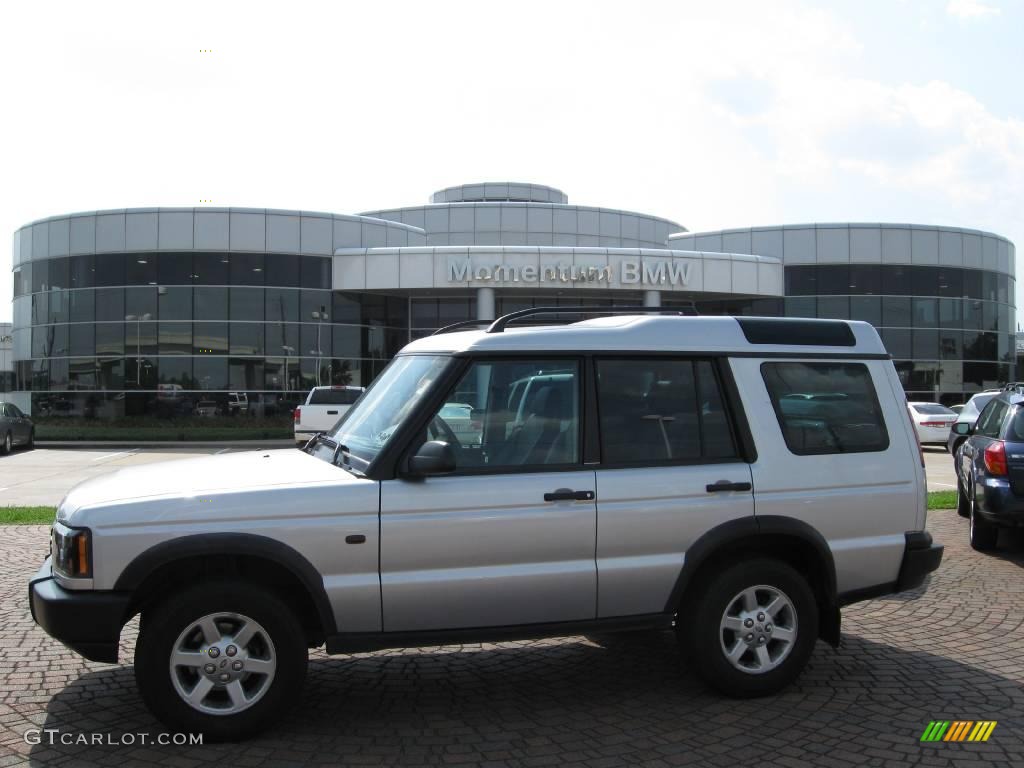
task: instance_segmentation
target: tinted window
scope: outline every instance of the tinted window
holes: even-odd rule
[[[862,363],[815,362],[762,363],[761,371],[788,448],[797,455],[810,455],[881,451],[888,447],[889,439],[869,371]]]
[[[557,466],[577,463],[579,459],[579,406],[578,363],[566,360],[519,361],[475,362],[451,392],[428,426],[425,440],[446,440],[455,445],[457,469],[496,469]]]
[[[350,405],[354,403],[362,393],[359,389],[316,389],[311,392],[309,404],[314,405]]]
[[[983,436],[994,438],[998,438],[1003,419],[1009,406],[1004,401],[998,400],[993,400],[985,407],[980,416],[977,423],[976,433]]]
[[[598,378],[597,382],[603,461],[607,463],[644,463],[674,461],[694,461],[734,457],[735,450],[723,403],[711,364],[705,361],[659,359],[647,360],[602,360],[597,363]]]
[[[1014,442],[1024,442],[1024,407],[1017,406],[1014,411],[1007,433],[1007,439]]]

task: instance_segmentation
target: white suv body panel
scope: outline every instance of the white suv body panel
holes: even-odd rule
[[[867,366],[889,431],[889,447],[884,451],[798,456],[789,451],[760,370],[762,364],[780,360],[754,357],[729,360],[758,446],[758,459],[750,466],[755,490],[755,514],[791,517],[808,524],[824,536],[834,557],[838,592],[849,592],[896,581],[905,547],[905,532],[917,529],[921,475],[911,467],[918,466],[916,443],[908,432],[909,421],[902,401],[893,397],[888,372],[893,367],[890,361],[875,360],[855,361]],[[784,362],[816,361],[796,354]]]

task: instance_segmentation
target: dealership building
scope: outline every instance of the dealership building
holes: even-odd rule
[[[535,184],[487,183],[451,187],[432,194],[429,204],[348,215],[290,210],[238,208],[135,208],[59,215],[27,224],[14,234],[10,393],[5,396],[36,415],[103,417],[152,414],[174,416],[216,410],[229,414],[243,399],[250,414],[280,413],[315,384],[366,385],[404,344],[450,323],[496,316],[532,306],[694,306],[701,313],[864,319],[878,328],[910,397],[952,403],[1014,376],[1015,246],[996,234],[952,227],[869,223],[813,224],[692,232],[674,221],[642,213],[572,204],[561,190]]]

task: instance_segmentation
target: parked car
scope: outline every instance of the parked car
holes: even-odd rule
[[[863,322],[774,318],[651,316],[640,311],[562,326],[505,330],[516,318],[507,315],[485,331],[437,334],[407,345],[335,426],[297,450],[233,453],[130,468],[87,481],[70,491],[58,509],[49,556],[30,582],[32,616],[43,629],[90,660],[117,662],[122,625],[141,612],[134,662],[140,694],[153,713],[175,732],[204,732],[209,739],[239,739],[281,720],[302,689],[309,648],[325,645],[330,655],[422,645],[636,630],[674,631],[696,674],[726,695],[745,697],[775,693],[799,676],[819,638],[838,647],[842,607],[859,600],[917,588],[940,563],[943,551],[926,530],[925,472],[896,371],[874,328]],[[464,442],[440,413],[473,402],[482,426],[481,437]],[[811,403],[795,414],[783,403]]]
[[[216,417],[220,411],[220,407],[216,401],[208,400],[199,400],[194,410],[194,414],[199,417],[208,418]]]
[[[293,410],[294,437],[297,445],[301,446],[308,442],[314,435],[330,430],[359,398],[365,388],[356,386],[337,385],[313,387],[303,403]]]
[[[249,409],[249,403],[247,393],[228,392],[227,409],[228,415],[244,415],[248,413]]]
[[[25,414],[13,403],[0,402],[0,454],[5,455],[10,454],[14,446],[24,446],[30,449],[34,447],[35,433],[35,427],[30,417]]]
[[[950,409],[940,404],[931,402],[908,402],[907,405],[918,435],[919,442],[923,445],[936,444],[946,446],[949,440],[953,423],[957,421],[957,414]]]
[[[962,411],[966,404],[955,404],[949,406],[950,410],[959,415]]]
[[[990,390],[973,395],[964,406],[958,415],[947,441],[947,450],[956,458],[958,449],[964,442],[966,433],[957,430],[956,425],[963,424],[973,427],[977,420],[982,410],[991,400],[1003,390]]]
[[[474,410],[473,406],[465,403],[451,402],[444,405],[438,413],[438,418],[444,421],[454,434],[458,436],[461,444],[474,443],[479,441],[482,435],[482,424]]]
[[[965,439],[956,460],[958,513],[970,519],[969,538],[972,548],[981,551],[993,550],[997,545],[999,529],[1024,526],[1024,402],[1023,387],[1003,392],[990,399],[974,426],[958,422],[953,429]]]

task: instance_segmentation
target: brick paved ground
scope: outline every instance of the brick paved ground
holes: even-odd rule
[[[245,744],[192,747],[30,746],[22,738],[29,728],[54,728],[66,733],[162,732],[137,698],[131,667],[85,663],[33,627],[28,612],[24,588],[46,545],[43,527],[3,527],[0,535],[0,767],[17,764],[224,766],[373,765],[584,766],[598,768],[626,765],[878,766],[903,765],[941,766],[1024,765],[1024,587],[1024,544],[1019,540],[986,557],[966,547],[966,523],[951,512],[932,513],[929,527],[946,546],[946,560],[926,591],[852,606],[845,611],[843,644],[838,653],[821,643],[799,684],[776,698],[739,702],[715,696],[700,685],[677,654],[670,636],[599,644],[582,638],[389,652],[332,658],[314,653],[303,702],[274,732]],[[935,719],[994,719],[1000,721],[989,743],[920,745],[918,739],[928,720]],[[122,637],[125,658],[130,660],[135,634],[129,627]]]

